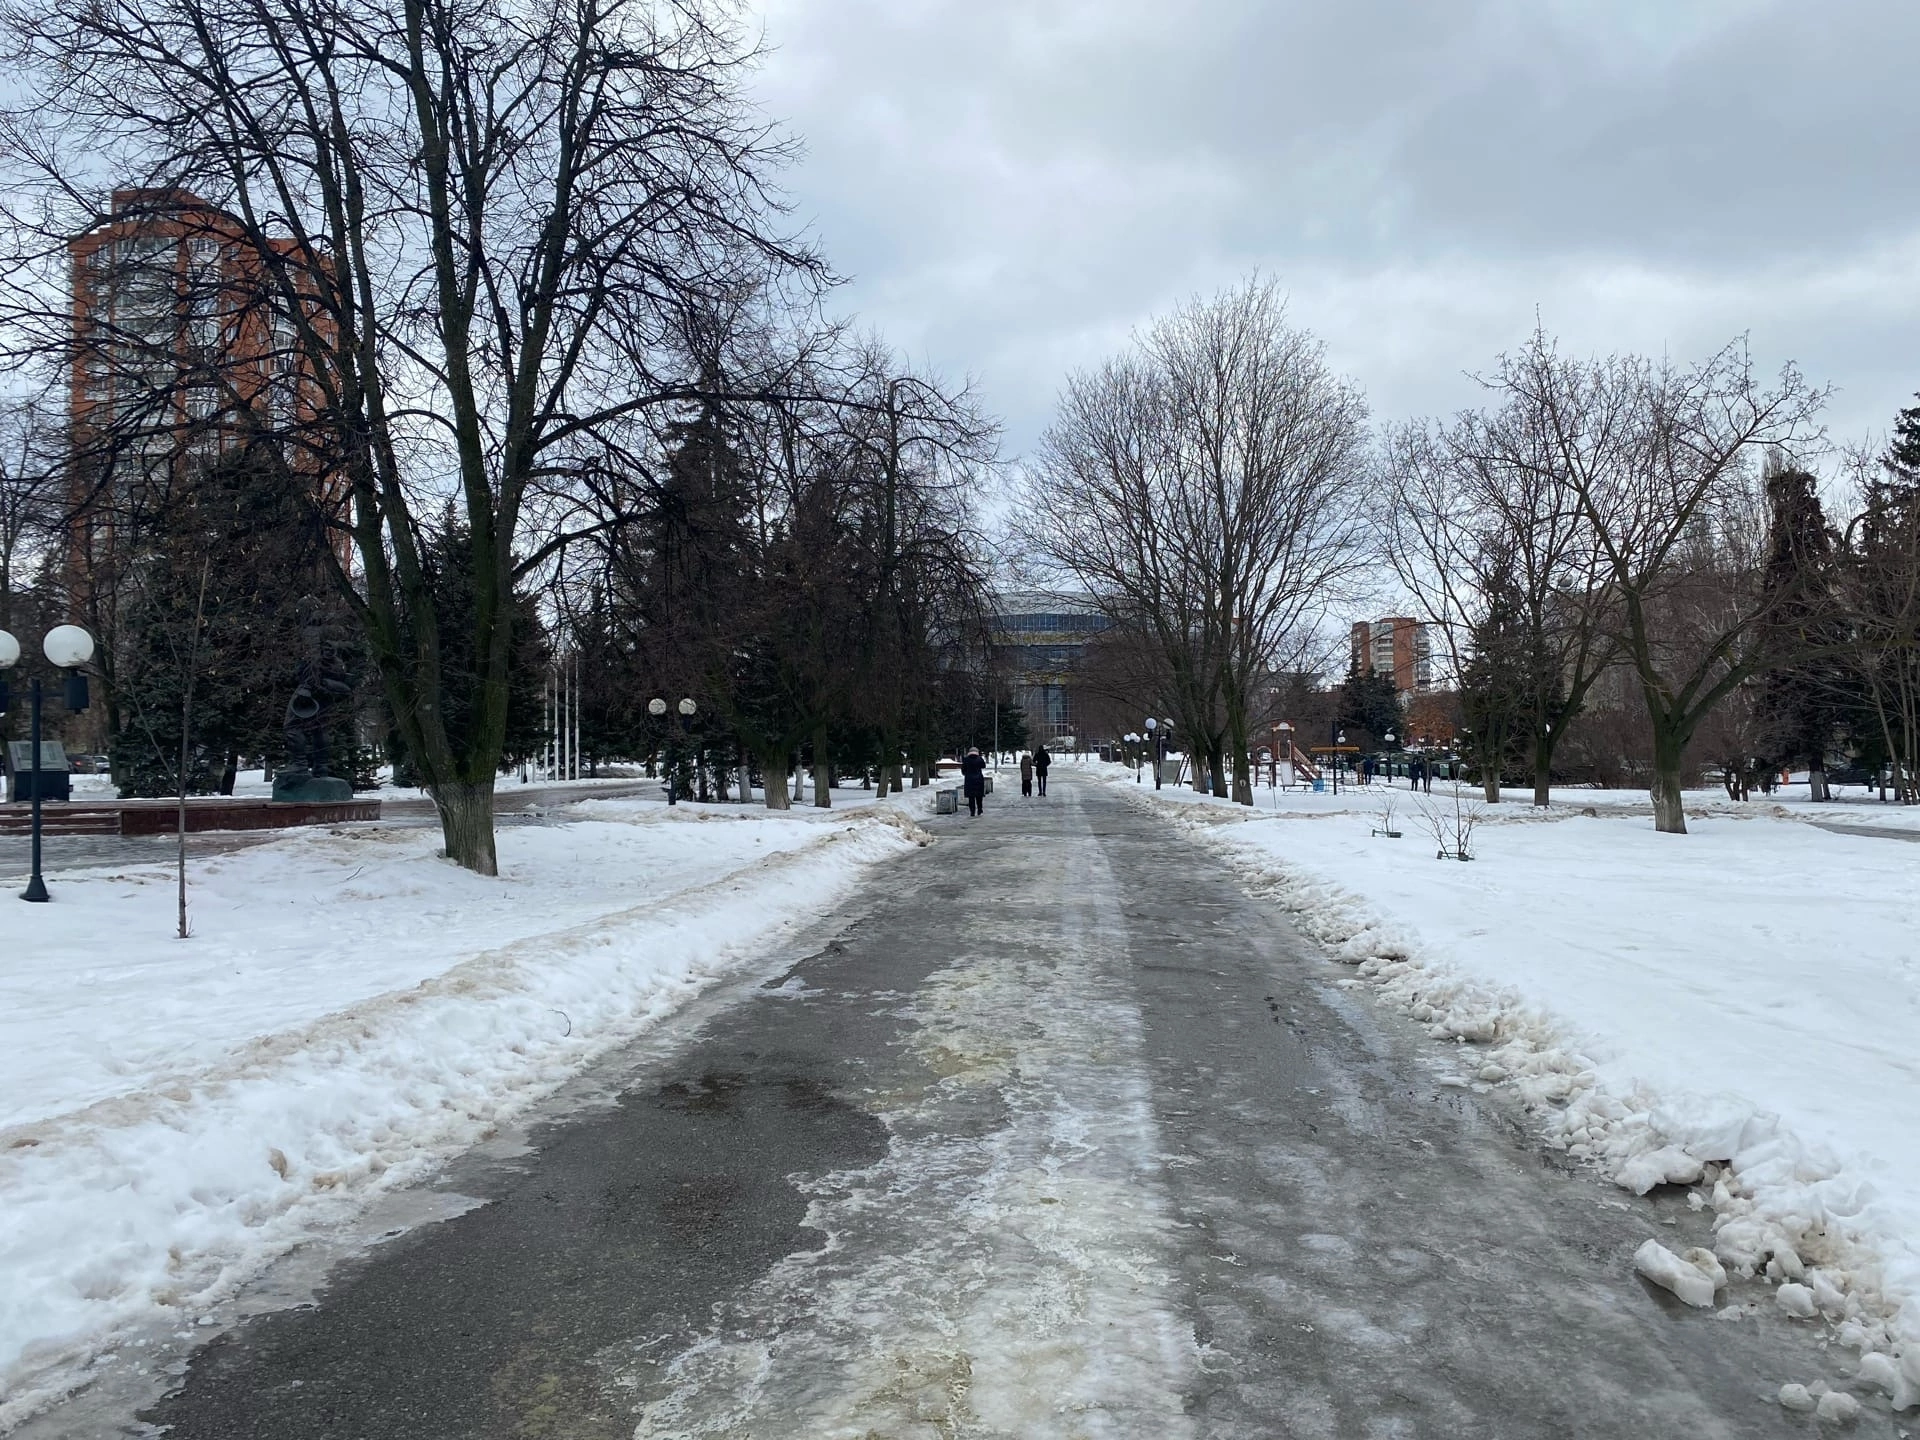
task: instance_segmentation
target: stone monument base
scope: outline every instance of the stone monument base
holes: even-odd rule
[[[351,785],[346,779],[335,777],[316,777],[304,771],[282,772],[274,780],[272,798],[276,803],[331,804],[350,801],[354,798]]]

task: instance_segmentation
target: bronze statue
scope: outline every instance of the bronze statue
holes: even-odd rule
[[[310,594],[299,601],[300,658],[296,671],[295,688],[287,706],[283,730],[286,741],[288,764],[274,776],[273,799],[311,803],[351,800],[351,783],[330,775],[327,732],[331,709],[353,692],[342,655],[345,645],[338,626]]]

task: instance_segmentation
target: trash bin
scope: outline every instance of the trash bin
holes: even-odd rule
[[[66,801],[71,799],[70,765],[62,742],[43,740],[40,747],[39,796],[41,800]],[[34,799],[32,741],[10,741],[7,746],[10,777],[9,798],[13,803]]]
[[[958,808],[959,792],[951,788],[944,788],[937,791],[936,798],[936,813],[942,815],[957,814]]]

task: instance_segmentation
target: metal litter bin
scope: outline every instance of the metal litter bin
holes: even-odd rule
[[[951,788],[944,788],[937,791],[936,798],[936,813],[941,815],[958,814],[959,791]]]
[[[71,799],[70,765],[62,742],[42,740],[40,747],[40,763],[38,777],[39,798],[44,801],[67,801]],[[9,799],[15,803],[34,799],[33,753],[31,741],[11,741],[7,745],[10,776]]]

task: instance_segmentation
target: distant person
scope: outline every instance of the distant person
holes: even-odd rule
[[[1022,797],[1031,797],[1033,793],[1034,767],[1034,758],[1031,752],[1022,753],[1020,764],[1021,788]]]
[[[977,817],[983,813],[986,787],[985,780],[985,762],[978,748],[969,750],[961,762],[963,777],[963,789],[967,801],[970,816]]]
[[[1047,793],[1047,779],[1052,757],[1043,745],[1033,751],[1032,762],[1037,782],[1038,794],[1043,798]]]

